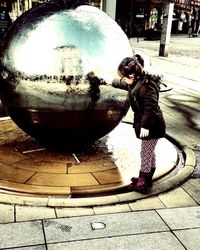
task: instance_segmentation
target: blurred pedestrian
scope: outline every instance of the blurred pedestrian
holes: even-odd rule
[[[188,32],[189,38],[191,37],[192,33],[192,26],[189,26]]]
[[[129,191],[136,191],[144,194],[148,192],[152,186],[152,178],[154,174],[156,167],[156,163],[155,148],[159,138],[164,137],[166,128],[165,123],[162,112],[159,106],[159,93],[161,81],[161,77],[145,72],[143,68],[144,66],[144,62],[143,58],[139,55],[135,55],[134,57],[128,57],[122,60],[118,67],[118,73],[121,78],[120,80],[115,79],[112,83],[112,87],[120,88],[124,89],[128,91],[131,107],[134,113],[134,118],[133,125],[137,138],[141,139],[141,163],[140,170],[138,178],[132,177],[131,179],[131,183],[129,186]]]

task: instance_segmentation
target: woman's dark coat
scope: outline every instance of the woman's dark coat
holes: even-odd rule
[[[140,133],[141,127],[149,130],[149,136],[141,139],[152,139],[164,137],[165,133],[166,127],[162,112],[158,104],[159,100],[160,81],[158,81],[158,78],[151,75],[145,74],[142,79],[136,81],[136,83],[129,85],[125,82],[120,80],[114,80],[112,84],[113,87],[124,89],[128,90],[129,94],[130,104],[132,109],[134,113],[134,118],[133,125],[137,138],[140,138]]]

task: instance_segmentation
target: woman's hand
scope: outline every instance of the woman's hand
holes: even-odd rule
[[[145,137],[149,136],[149,130],[144,128],[141,128],[140,133],[140,138],[145,138]]]
[[[112,87],[112,83],[107,83],[106,86],[108,86]]]

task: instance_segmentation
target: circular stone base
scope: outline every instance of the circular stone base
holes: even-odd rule
[[[141,141],[135,137],[132,125],[122,122],[110,133],[90,146],[85,147],[78,151],[66,152],[60,152],[52,151],[42,147],[39,143],[19,129],[12,120],[8,119],[0,122],[0,184],[0,189],[1,193],[33,196],[42,197],[66,197],[64,198],[99,196],[124,192],[126,187],[130,182],[130,178],[133,176],[137,177],[139,172],[140,162],[140,145]],[[159,178],[172,171],[177,164],[179,157],[178,149],[170,142],[167,139],[163,138],[159,140],[156,148],[157,168],[154,178]]]

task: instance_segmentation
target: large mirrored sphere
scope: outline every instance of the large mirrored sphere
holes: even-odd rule
[[[0,56],[0,93],[2,102],[9,115],[18,126],[27,133],[45,143],[50,145],[79,145],[92,142],[102,137],[111,131],[121,120],[129,108],[129,104],[127,92],[104,85],[96,86],[95,78],[88,78],[88,73],[93,72],[93,76],[104,79],[107,83],[111,83],[113,79],[117,77],[117,66],[125,56],[132,56],[133,52],[128,39],[116,22],[100,9],[89,5],[82,5],[72,9],[66,9],[61,1],[54,1],[40,5],[26,12],[16,20],[8,31],[3,41]]]

